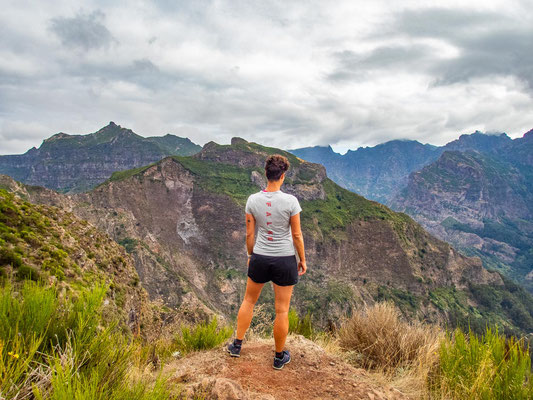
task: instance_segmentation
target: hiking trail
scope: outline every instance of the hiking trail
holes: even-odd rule
[[[251,341],[245,341],[239,358],[230,357],[224,346],[212,350],[193,353],[166,365],[163,371],[171,374],[171,381],[184,385],[187,399],[210,399],[225,400],[234,399],[267,400],[316,399],[366,399],[371,400],[394,399],[409,399],[395,388],[380,386],[372,382],[365,370],[356,368],[336,357],[329,354],[317,344],[300,336],[288,336],[286,347],[291,353],[291,362],[281,370],[272,369],[273,355],[273,339],[255,339]]]

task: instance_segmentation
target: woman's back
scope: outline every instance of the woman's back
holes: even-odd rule
[[[274,191],[267,191],[263,190],[249,196],[246,205],[245,212],[253,215],[256,221],[257,238],[254,247],[254,253],[263,255],[278,256],[289,256],[295,254],[290,225],[290,217],[297,214],[302,210],[296,197],[280,190]]]

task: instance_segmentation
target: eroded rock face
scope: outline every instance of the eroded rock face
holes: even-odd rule
[[[533,245],[533,189],[529,177],[531,166],[527,165],[527,144],[524,139],[516,139],[499,149],[498,153],[488,153],[447,151],[434,163],[411,175],[407,186],[392,201],[393,208],[410,214],[432,234],[451,243],[460,250],[481,255],[487,262],[487,267],[493,268],[497,265],[516,279],[522,280],[531,267],[527,262],[529,252]]]

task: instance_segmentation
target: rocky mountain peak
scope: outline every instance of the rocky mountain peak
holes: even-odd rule
[[[248,143],[245,139],[238,137],[232,137],[231,140],[231,145],[246,144]]]
[[[530,130],[523,135],[523,138],[532,139],[533,139],[533,129]]]
[[[43,140],[43,143],[48,143],[56,141],[62,139],[68,138],[72,136],[63,132],[59,132]]]
[[[458,151],[475,150],[489,152],[496,150],[510,143],[512,140],[506,133],[494,134],[487,134],[477,130],[471,134],[463,134],[457,139],[448,143],[444,147],[445,150],[460,150]]]
[[[221,145],[212,141],[205,144],[200,152],[192,156],[197,159],[233,165],[242,168],[251,168],[259,171],[263,171],[266,158],[272,154],[280,154],[288,158],[291,165],[289,172],[287,173],[288,183],[292,181],[309,184],[310,183],[320,183],[327,177],[325,168],[322,164],[317,164],[305,161],[298,157],[284,150],[276,148],[264,146],[254,142],[249,142],[239,137],[233,137],[230,145]]]
[[[92,135],[96,136],[98,138],[104,136],[107,138],[122,135],[133,135],[138,136],[130,129],[124,128],[110,120],[109,124],[99,130]]]

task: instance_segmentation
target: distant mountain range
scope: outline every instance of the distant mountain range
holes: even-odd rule
[[[512,140],[506,134],[489,135],[479,132],[462,136],[440,148],[414,141],[392,141],[370,148],[363,148],[340,155],[332,151],[331,147],[316,147],[291,150],[291,152],[311,161],[324,163],[331,177],[344,187],[380,201],[399,211],[408,213],[432,233],[441,239],[449,242],[468,255],[480,256],[486,268],[499,270],[533,290],[533,131],[528,131],[523,137]]]
[[[58,133],[44,140],[39,148],[34,147],[23,154],[17,155],[0,155],[0,173],[8,175],[19,181],[33,185],[38,185],[63,192],[78,192],[90,189],[107,179],[113,172],[142,166],[159,160],[170,155],[190,155],[199,151],[202,147],[195,144],[188,139],[169,134],[161,137],[143,137],[137,134],[110,121],[108,125],[94,133],[83,135],[72,135],[64,133]]]
[[[486,268],[496,269],[533,289],[533,212],[532,132],[526,133],[523,138],[512,140],[505,134],[491,135],[476,132],[439,147],[412,141],[392,141],[370,148],[361,148],[341,156],[327,146],[292,150],[296,155],[234,137],[230,146],[209,142],[202,148],[185,139],[171,135],[144,138],[112,122],[96,133],[85,135],[56,134],[25,154],[0,157],[0,171],[30,185],[39,185],[70,193],[86,192],[64,197],[53,192],[23,187],[36,201],[64,206],[98,225],[134,254],[140,276],[149,292],[174,305],[179,304],[187,293],[216,309],[231,312],[230,297],[238,295],[234,286],[224,282],[224,296],[217,292],[221,287],[220,275],[243,278],[234,266],[239,264],[239,245],[212,225],[219,219],[212,213],[223,203],[224,226],[233,226],[231,235],[238,235],[240,208],[246,196],[264,185],[263,164],[265,156],[277,151],[288,156],[294,168],[283,187],[301,200],[305,211],[302,223],[306,228],[314,263],[322,266],[300,290],[315,310],[327,306],[335,297],[337,306],[354,296],[364,299],[380,296],[390,298],[419,315],[441,306],[427,306],[426,299],[454,286],[476,303],[472,284],[492,285],[496,280],[479,274],[469,258],[462,258],[401,214],[341,188],[332,182],[381,200],[397,210],[408,213],[439,239],[448,241],[466,255],[480,256]],[[333,271],[339,278],[324,280]],[[452,264],[462,273],[449,272]],[[319,160],[323,166],[302,160]],[[211,275],[210,268],[218,270],[217,275]],[[385,227],[378,220],[388,221]],[[466,315],[462,308],[458,315]]]
[[[356,150],[349,150],[344,156],[334,152],[331,146],[318,146],[294,149],[288,151],[308,161],[324,164],[327,170],[328,176],[340,185],[365,197],[386,204],[406,185],[410,174],[437,160],[444,151],[451,150],[457,150],[461,151],[470,150],[485,151],[499,148],[512,141],[505,133],[498,135],[488,135],[478,131],[469,135],[461,135],[458,139],[440,147],[428,144],[423,144],[414,140],[394,140],[371,147],[361,147]]]

